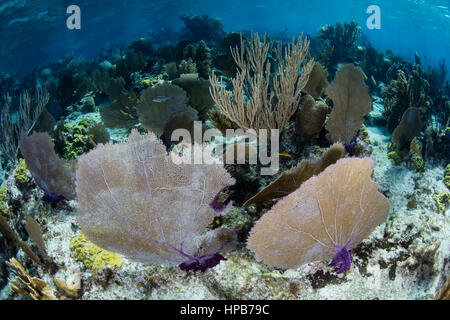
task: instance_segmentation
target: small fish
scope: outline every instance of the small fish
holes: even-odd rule
[[[170,100],[170,97],[166,96],[160,96],[156,97],[154,100],[153,98],[153,102],[158,102],[156,103],[163,102]]]
[[[123,115],[128,116],[132,119],[135,119],[131,114],[127,113],[122,110],[119,111],[123,114]]]
[[[284,152],[283,153],[279,153],[280,156],[289,157],[287,158],[292,158],[292,155],[288,153]]]

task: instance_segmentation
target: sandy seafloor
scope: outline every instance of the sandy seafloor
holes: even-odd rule
[[[27,204],[27,210],[33,210],[38,221],[46,220],[44,239],[48,254],[60,268],[53,277],[40,267],[30,273],[45,280],[53,287],[52,277],[72,283],[80,282],[82,287],[80,299],[432,299],[449,274],[450,236],[449,209],[443,214],[438,212],[433,194],[446,190],[443,182],[444,164],[426,162],[425,172],[410,171],[405,164],[394,166],[387,158],[387,147],[391,136],[381,127],[368,127],[369,136],[373,149],[372,157],[377,161],[374,176],[379,183],[379,191],[390,197],[391,207],[388,221],[375,229],[373,233],[353,250],[354,259],[351,270],[344,275],[338,275],[324,262],[309,263],[296,269],[282,270],[270,268],[256,261],[250,251],[242,247],[224,256],[228,259],[203,273],[185,272],[176,267],[165,267],[136,263],[124,258],[122,266],[114,272],[95,276],[80,263],[74,259],[68,243],[80,232],[76,225],[75,209],[76,203],[72,201],[53,208],[41,201]],[[0,293],[1,299],[20,299],[7,285]],[[22,263],[25,259],[23,251],[19,250],[18,259]],[[9,190],[14,188],[13,183],[6,180]],[[411,199],[415,199],[415,205],[407,206]],[[43,193],[35,189],[33,192]]]

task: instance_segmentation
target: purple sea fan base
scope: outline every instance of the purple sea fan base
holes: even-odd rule
[[[64,199],[64,196],[60,194],[53,193],[46,191],[43,197],[43,200],[50,203],[55,203]]]
[[[350,154],[348,155],[352,155],[354,154],[354,150],[357,142],[356,143],[356,138],[354,139],[353,140],[349,142],[344,144],[346,151]]]
[[[186,271],[192,270],[195,271],[201,271],[203,272],[209,268],[211,268],[215,266],[220,263],[220,261],[224,260],[228,260],[218,253],[215,253],[210,255],[199,257],[193,257],[179,265],[180,269]]]
[[[350,270],[352,261],[352,256],[349,249],[348,248],[348,244],[347,244],[342,247],[337,247],[338,250],[336,251],[335,256],[334,256],[330,265],[336,267],[336,272],[340,273],[344,273],[349,270]]]
[[[220,190],[214,198],[209,205],[216,213],[221,213],[231,205],[231,202],[228,204],[223,203],[218,200],[220,200],[220,196],[222,192],[225,188],[224,188]]]

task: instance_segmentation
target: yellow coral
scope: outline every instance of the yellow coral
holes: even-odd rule
[[[395,165],[400,165],[402,161],[402,156],[398,153],[400,152],[394,151],[392,151],[387,154],[387,158]]]
[[[5,186],[1,186],[0,189],[0,202],[4,202],[6,200],[7,192],[7,188]]]
[[[27,175],[27,168],[25,160],[22,157],[19,161],[17,169],[15,170],[14,177],[17,183],[18,182],[20,184],[24,184],[28,182],[29,179]]]
[[[445,186],[449,189],[450,189],[450,164],[447,164],[446,168],[445,169],[445,174],[444,179],[443,181]]]
[[[8,220],[11,218],[11,215],[9,211],[5,206],[4,203],[6,200],[7,193],[7,189],[5,186],[1,186],[3,187],[0,187],[0,215],[4,217],[7,221]]]
[[[434,194],[433,197],[436,202],[438,208],[438,212],[440,213],[444,213],[445,212],[446,204],[450,202],[450,192],[448,191],[444,191],[438,194]]]
[[[99,269],[103,269],[105,266],[105,262],[109,267],[117,266],[121,266],[122,260],[119,254],[107,251],[103,249],[88,241],[84,235],[81,233],[70,241],[69,247],[74,250],[73,255],[76,261],[82,261],[86,268],[92,271],[92,273],[97,274]]]
[[[11,214],[7,208],[2,204],[0,202],[0,216],[4,217],[7,221],[11,219]]]

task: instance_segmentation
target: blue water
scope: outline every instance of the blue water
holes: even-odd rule
[[[251,0],[224,0],[220,1],[208,0],[107,0],[48,0],[44,1],[10,0],[0,0],[0,72],[25,71],[36,65],[57,59],[70,52],[78,56],[93,56],[107,44],[125,46],[130,42],[162,27],[177,31],[184,25],[179,18],[181,13],[207,14],[213,17],[222,18],[225,30],[240,31],[244,29],[272,33],[284,31],[290,34],[298,34],[304,32],[314,35],[321,26],[339,21],[356,20],[362,28],[363,32],[376,48],[383,51],[389,48],[396,54],[412,59],[415,52],[419,53],[424,64],[436,66],[441,57],[450,57],[450,0],[348,0],[344,1],[328,0],[279,0],[273,1]],[[81,8],[81,30],[67,30],[66,25],[66,8],[73,3]],[[369,30],[366,26],[367,6],[377,4],[381,10],[381,30]]]

